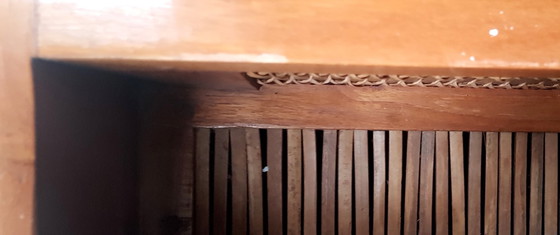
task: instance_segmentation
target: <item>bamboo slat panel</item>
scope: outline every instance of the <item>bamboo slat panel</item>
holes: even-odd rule
[[[280,129],[261,130],[252,128],[212,129],[196,129],[195,164],[195,216],[194,233],[199,234],[332,234],[473,234],[555,234],[558,230],[558,133],[493,132],[399,131]]]

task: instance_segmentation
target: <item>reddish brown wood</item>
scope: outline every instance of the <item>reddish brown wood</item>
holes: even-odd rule
[[[499,204],[498,206],[499,210],[498,221],[498,229],[499,233],[504,234],[511,234],[511,216],[512,210],[511,206],[512,194],[512,132],[501,132],[499,135],[500,140],[499,155],[499,177],[498,200]]]
[[[373,131],[373,138],[372,142],[373,146],[373,193],[372,197],[373,209],[373,213],[372,217],[373,223],[373,233],[378,234],[383,234],[385,230],[385,226],[386,186],[386,151],[385,145],[386,135],[385,131]]]
[[[482,233],[482,205],[481,201],[482,197],[482,132],[471,132],[470,135],[469,140],[468,179],[469,184],[468,185],[468,224],[467,231],[469,235],[478,235]]]
[[[343,235],[350,235],[352,232],[352,164],[353,158],[352,154],[353,132],[352,130],[340,130],[338,138],[338,172],[337,176],[338,198],[338,234]]]
[[[336,159],[337,143],[337,130],[325,130],[323,135],[322,170],[322,178],[321,182],[322,186],[321,201],[321,234],[334,235],[335,233],[335,207],[336,171],[336,165],[337,157]]]
[[[404,229],[404,234],[416,234],[419,220],[418,215],[418,201],[420,161],[421,141],[421,132],[417,131],[409,131],[407,139],[405,184],[404,213],[403,217]]]
[[[205,128],[198,128],[196,131],[196,146],[195,155],[196,153],[195,162],[196,167],[195,170],[195,200],[194,233],[200,235],[209,234],[210,230],[210,163],[210,130]]]
[[[452,228],[454,234],[465,234],[466,229],[465,224],[465,184],[464,177],[463,154],[463,143],[462,132],[454,132],[450,132],[450,164],[451,186],[451,199],[452,206],[451,210],[452,220]]]
[[[369,194],[369,173],[368,134],[367,130],[354,130],[354,169],[355,191],[355,201],[356,207],[355,211],[356,223],[356,234],[369,234],[370,219],[369,214],[370,197]]]
[[[514,180],[513,201],[514,199],[513,218],[513,235],[522,235],[526,234],[527,230],[527,182],[528,160],[527,156],[528,134],[523,132],[515,133],[515,149]]]
[[[198,105],[193,122],[199,126],[234,126],[310,128],[324,129],[442,130],[487,131],[560,131],[560,90],[536,90],[464,89],[444,88],[430,89],[409,87],[405,88],[389,87],[383,88],[336,86],[317,86],[299,85],[275,86],[269,85],[253,91],[212,91],[202,90],[185,92],[184,97],[194,97]]]
[[[303,132],[303,168],[304,166],[303,175],[303,186],[304,190],[303,195],[304,199],[303,200],[304,209],[303,216],[303,234],[317,234],[317,183],[317,152],[315,130],[306,129],[301,132]]]
[[[545,133],[545,141],[544,148],[545,146],[544,163],[544,230],[544,234],[558,234],[558,160],[558,133]]]
[[[484,210],[485,226],[484,230],[485,234],[497,234],[497,220],[498,212],[497,214],[498,200],[498,181],[499,177],[498,173],[499,161],[499,134],[496,132],[486,132],[486,171],[485,206]]]
[[[401,205],[402,181],[403,173],[402,169],[403,157],[402,149],[403,139],[403,135],[402,131],[389,131],[389,157],[388,172],[389,170],[388,179],[388,191],[387,206],[388,210],[387,215],[387,234],[392,235],[401,234]]]
[[[214,170],[214,180],[213,211],[213,217],[212,221],[213,233],[219,235],[226,234],[227,203],[227,199],[228,189],[227,185],[229,157],[229,129],[215,129]]]
[[[436,168],[435,172],[436,176],[435,195],[435,233],[438,235],[449,234],[449,216],[450,218],[449,209],[449,195],[448,191],[449,179],[449,133],[445,131],[438,131],[436,134],[436,151],[435,162]]]
[[[302,183],[302,131],[299,129],[288,129],[287,134],[288,147],[287,152],[287,168],[287,191],[287,234],[301,234],[301,226],[302,204],[301,197],[302,193],[301,189]]]
[[[268,205],[268,230],[270,235],[279,235],[283,234],[283,224],[282,207],[283,203],[282,182],[282,129],[267,129],[267,162],[269,169],[267,175]]]
[[[556,38],[560,35],[558,10],[560,6],[554,0],[541,0],[534,2],[484,1],[429,1],[418,5],[416,1],[404,0],[385,2],[360,0],[340,1],[283,1],[279,2],[259,1],[247,5],[243,2],[211,0],[207,1],[147,1],[140,4],[129,2],[75,2],[64,0],[40,0],[39,5],[38,36],[39,55],[46,58],[76,60],[88,63],[156,69],[168,68],[181,69],[214,70],[353,72],[456,75],[462,74],[558,76],[560,68],[557,56],[560,52],[560,44]],[[336,26],[325,30],[325,22]]]
[[[543,182],[544,144],[544,133],[531,133],[531,160],[530,193],[530,203],[529,207],[530,209],[529,216],[529,234],[542,234],[543,214]]]
[[[422,136],[421,163],[419,197],[419,207],[418,211],[419,225],[418,234],[432,234],[432,215],[433,193],[434,158],[435,150],[435,132],[429,131],[423,131]]]
[[[263,234],[264,229],[263,222],[263,205],[262,171],[261,148],[259,130],[252,128],[245,129],[247,148],[247,164],[249,207],[249,232],[254,235]],[[239,215],[235,214],[234,217]]]
[[[245,139],[245,130],[241,128],[230,128],[231,152],[231,171],[232,205],[232,215],[232,233],[237,234],[247,234],[248,229],[247,228],[248,214],[247,210],[248,206],[248,173],[247,164],[248,166],[247,151],[248,146]]]

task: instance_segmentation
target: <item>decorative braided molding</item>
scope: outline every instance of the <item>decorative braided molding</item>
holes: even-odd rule
[[[349,74],[331,74],[309,73],[281,73],[259,72],[248,72],[247,76],[257,79],[258,84],[275,84],[279,85],[298,84],[329,85],[371,86],[391,86],[414,87],[451,87],[460,88],[464,87],[475,88],[483,88],[494,89],[498,88],[505,89],[560,89],[560,78],[544,78],[498,77],[476,77],[454,76],[418,76],[396,75]]]

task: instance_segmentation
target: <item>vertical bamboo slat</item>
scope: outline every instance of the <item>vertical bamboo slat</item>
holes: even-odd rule
[[[205,234],[209,234],[210,226],[210,130],[205,128],[196,129],[196,139],[195,162],[195,192],[194,233],[200,235]]]
[[[499,210],[498,219],[498,232],[501,234],[511,234],[511,216],[512,210],[511,206],[512,186],[512,132],[500,132],[499,136],[500,140],[499,147],[499,177],[498,206]]]
[[[431,131],[423,131],[422,134],[421,162],[419,198],[419,227],[418,234],[432,234],[432,216],[433,184],[435,140],[435,132]]]
[[[497,234],[497,223],[498,189],[499,149],[499,134],[496,132],[487,132],[486,135],[486,173],[485,206],[484,214],[485,216],[485,233],[490,235]]]
[[[339,130],[338,157],[338,235],[350,235],[352,232],[352,153],[353,131],[349,130]]]
[[[387,235],[396,235],[401,233],[400,226],[401,228],[401,192],[403,184],[402,183],[402,170],[403,156],[402,152],[403,136],[402,131],[389,131],[389,159],[388,172],[389,170],[388,179],[388,195],[387,202],[388,206],[387,219]]]
[[[321,212],[321,233],[327,235],[335,235],[335,200],[336,170],[337,130],[325,130],[323,138],[322,175]]]
[[[558,133],[546,133],[545,138],[544,175],[544,219],[544,234],[558,234],[558,163]]]
[[[373,230],[372,228],[374,234],[384,234],[385,228],[385,224],[386,182],[386,159],[385,136],[385,131],[373,131],[373,177],[373,193],[372,197],[373,207],[373,213],[372,217],[373,223]]]
[[[288,187],[287,198],[287,230],[288,234],[301,234],[301,210],[302,206],[301,197],[302,189],[301,191],[302,167],[302,132],[298,129],[288,129],[287,134],[288,143],[287,156],[288,156],[287,163],[287,175],[288,173],[287,180]]]
[[[468,179],[468,222],[467,231],[469,235],[478,235],[482,233],[482,218],[481,213],[482,205],[481,201],[482,197],[482,132],[471,132],[469,140]]]
[[[249,206],[249,230],[250,234],[262,234],[264,230],[263,221],[263,200],[262,177],[262,159],[259,130],[251,128],[246,130],[247,156],[248,184]],[[234,213],[233,217],[238,216]]]
[[[268,211],[268,230],[270,235],[279,235],[283,234],[283,225],[282,206],[283,202],[282,181],[282,129],[267,129],[267,164],[269,168],[267,173]]]
[[[451,192],[452,206],[451,210],[453,234],[465,234],[466,229],[465,218],[466,215],[465,210],[465,186],[464,177],[463,154],[463,143],[462,132],[454,132],[450,132],[450,164],[451,186]]]
[[[354,133],[354,156],[355,200],[356,209],[355,213],[356,223],[356,234],[369,234],[369,225],[370,221],[369,214],[369,170],[368,163],[369,165],[368,154],[368,133],[364,130],[356,130]]]
[[[435,195],[435,231],[436,235],[440,235],[449,234],[449,228],[448,224],[449,218],[449,196],[448,192],[449,176],[449,133],[445,131],[438,131],[436,134],[436,158],[435,162],[436,168],[435,172],[436,176]]]
[[[248,194],[247,162],[247,145],[245,139],[245,130],[240,128],[230,129],[231,151],[232,155],[231,154],[232,186],[232,214],[236,216],[232,216],[232,234],[247,234],[247,220],[248,216],[247,212],[248,202],[247,204]]]
[[[227,216],[227,190],[228,188],[227,183],[228,179],[229,135],[229,129],[215,129],[215,147],[214,154],[215,152],[214,165],[214,204],[213,223],[212,225],[214,233],[218,235],[226,234]]]
[[[528,171],[527,163],[528,165],[527,154],[528,134],[526,133],[520,132],[515,134],[515,156],[514,185],[513,198],[514,202],[513,219],[513,235],[522,235],[526,234],[527,230],[526,221],[527,223],[527,169]]]
[[[530,202],[529,209],[530,207],[529,222],[529,234],[542,234],[543,214],[543,163],[544,133],[532,133],[532,137],[531,140],[532,144],[531,149],[531,170],[530,193]]]
[[[304,198],[303,227],[303,234],[316,234],[317,232],[317,183],[317,154],[315,130],[307,130],[303,130],[303,148],[304,156],[303,154],[304,174],[304,195],[303,193]]]
[[[418,196],[419,180],[420,162],[421,140],[421,132],[417,131],[409,131],[408,133],[406,155],[406,163],[405,186],[404,211],[403,219],[404,225],[404,234],[416,234],[418,222]]]

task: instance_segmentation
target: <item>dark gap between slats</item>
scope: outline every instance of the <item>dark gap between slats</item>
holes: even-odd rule
[[[267,173],[261,171],[262,179],[262,189],[263,201],[262,199],[263,205],[263,213],[262,217],[263,221],[263,228],[264,234],[268,234],[268,190],[268,186]],[[267,158],[267,144],[268,142],[266,129],[259,129],[259,133],[261,149],[261,166],[268,167]],[[248,230],[246,231],[250,232],[251,228],[247,225]]]
[[[283,128],[282,133],[282,196],[282,202],[283,206],[282,207],[282,211],[283,231],[287,232],[287,130]]]
[[[210,146],[209,150],[210,154],[210,160],[209,165],[210,163],[209,170],[210,168],[209,177],[210,186],[209,193],[209,210],[210,208],[209,215],[210,220],[209,225],[209,233],[212,234],[214,233],[213,229],[214,227],[213,223],[214,213],[214,197],[213,199],[214,191],[214,184],[213,186],[214,178],[214,168],[215,160],[214,162],[215,152],[214,146],[215,144],[215,133],[214,129],[210,129]]]
[[[465,231],[469,232],[468,231],[469,218],[468,213],[469,190],[468,184],[469,186],[469,171],[468,173],[469,165],[469,152],[470,132],[464,132],[462,133],[463,137],[463,175],[465,183],[464,184],[465,199],[464,203],[465,209],[465,224],[467,227]]]
[[[528,133],[527,157],[527,174],[526,183],[527,187],[526,190],[527,190],[526,197],[526,228],[527,232],[529,231],[530,227],[530,220],[531,202],[530,204],[531,196],[531,184],[532,164],[532,137],[533,133]]]
[[[322,152],[323,146],[323,135],[324,131],[322,130],[317,130],[315,131],[316,139],[316,146],[317,160],[316,164],[317,180],[317,201],[316,199],[317,205],[317,214],[316,218],[317,223],[316,228],[317,234],[321,234],[321,226],[322,216],[321,211],[322,187],[321,189],[322,183],[322,178],[323,150]]]
[[[339,134],[337,129],[336,134],[336,139],[337,139],[336,143],[335,160],[334,158],[335,166],[335,176],[334,180],[335,184],[334,192],[335,197],[334,204],[335,217],[334,221],[335,225],[334,227],[335,231],[335,235],[338,235],[339,226],[338,225],[338,177],[339,168],[338,161],[338,147],[339,142],[338,138]]]
[[[356,172],[355,165],[355,157],[354,146],[355,142],[354,133],[352,133],[352,157],[351,178],[351,192],[352,190],[351,196],[352,200],[351,201],[351,218],[352,216],[351,223],[351,234],[356,234],[356,191],[355,189],[356,185],[355,170]]]
[[[227,163],[228,161],[227,172],[227,182],[226,211],[226,233],[228,234],[232,234],[232,211],[233,205],[232,200],[233,196],[232,191],[232,147],[231,142],[230,135],[228,132],[228,154],[227,159],[228,157]]]
[[[400,187],[401,187],[401,191],[400,212],[400,227],[401,235],[404,231],[404,227],[405,199],[405,194],[406,176],[407,166],[406,155],[407,151],[408,135],[408,131],[403,131],[402,134],[402,153],[400,157],[401,157],[402,163],[401,181],[402,183]],[[387,155],[389,154],[387,151]],[[388,168],[387,171],[389,171]]]
[[[451,149],[452,148],[448,147],[448,154],[447,152],[448,160],[448,167],[447,165],[448,173],[447,181],[448,183],[448,227],[449,233],[447,234],[452,234],[453,229],[452,210],[452,196],[451,177],[451,159],[450,161],[451,153]],[[450,145],[451,137],[451,133],[448,132],[448,140],[447,145],[449,146]]]
[[[368,155],[368,177],[369,197],[370,201],[369,206],[369,234],[371,235],[373,232],[373,211],[377,208],[374,208],[373,197],[373,184],[374,186],[373,171],[374,167],[373,166],[373,131],[367,131],[367,135]]]
[[[385,180],[386,178],[385,187],[385,200],[384,207],[385,205],[384,212],[384,226],[385,230],[384,231],[384,235],[387,235],[388,219],[388,195],[389,191],[388,188],[389,170],[388,165],[389,167],[389,153],[390,145],[389,141],[390,141],[389,135],[389,131],[385,131],[384,136],[385,134]]]

